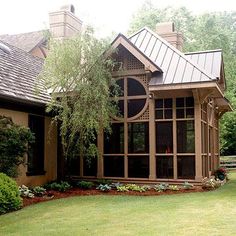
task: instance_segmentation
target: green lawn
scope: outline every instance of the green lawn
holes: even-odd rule
[[[236,156],[221,156],[220,159],[222,161],[233,161],[231,160],[236,161]]]
[[[215,191],[202,193],[195,193],[165,196],[140,197],[134,196],[85,196],[62,199],[42,203],[28,207],[16,212],[0,216],[0,235],[21,235],[25,236],[30,235],[64,235],[77,236],[96,235],[108,236],[119,235],[203,235],[236,235],[236,173],[231,173],[231,179],[226,185]]]

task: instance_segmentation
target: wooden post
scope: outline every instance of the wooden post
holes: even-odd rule
[[[156,178],[156,159],[155,155],[156,151],[156,141],[155,122],[155,101],[153,96],[151,96],[151,97],[149,100],[149,179],[151,180],[155,180]]]
[[[97,140],[97,142],[99,154],[97,161],[97,178],[103,178],[104,174],[103,167],[103,155],[104,151],[103,148],[103,144],[104,134],[102,130],[101,130],[98,135]]]
[[[198,90],[193,90],[194,102],[195,129],[195,180],[200,181],[202,180],[202,164],[201,147],[201,107],[200,100],[198,92]]]

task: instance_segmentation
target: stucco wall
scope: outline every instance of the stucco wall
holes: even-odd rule
[[[57,130],[55,126],[54,126],[50,128],[51,124],[51,118],[47,117],[45,117],[45,138],[44,143],[45,141],[44,160],[44,170],[46,171],[45,175],[35,176],[27,176],[26,174],[27,170],[27,166],[21,165],[19,168],[20,174],[18,178],[16,180],[19,185],[24,184],[28,186],[31,186],[40,185],[52,180],[55,180],[57,176]],[[11,117],[14,123],[28,127],[28,113],[10,110],[6,109],[1,109],[0,107],[0,115],[4,115],[10,117]]]

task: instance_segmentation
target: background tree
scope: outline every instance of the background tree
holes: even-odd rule
[[[62,140],[63,154],[68,164],[72,158],[82,157],[86,157],[88,162],[89,159],[98,155],[97,147],[95,143],[97,134],[102,130],[110,128],[110,116],[116,114],[116,104],[112,103],[110,99],[109,89],[114,83],[111,75],[111,71],[114,64],[112,60],[103,56],[104,51],[108,49],[108,45],[105,40],[99,40],[94,37],[92,28],[88,28],[86,32],[76,37],[60,41],[55,41],[51,40],[49,47],[50,51],[46,59],[42,73],[39,78],[45,85],[52,95],[52,98],[46,110],[54,115],[54,121],[60,124],[60,135]]]
[[[233,107],[236,108],[236,12],[219,12],[207,13],[199,15],[194,15],[185,7],[176,8],[168,7],[161,9],[153,5],[151,1],[147,1],[134,15],[130,25],[129,34],[133,33],[143,27],[146,26],[155,31],[156,24],[159,22],[171,21],[175,23],[176,30],[182,32],[184,36],[184,51],[195,51],[208,50],[220,48],[223,49],[225,70],[225,75],[227,82],[227,87],[226,96],[230,101]],[[230,113],[226,113],[221,120],[221,131],[220,135],[221,139],[221,154],[234,155],[236,154],[236,111]]]

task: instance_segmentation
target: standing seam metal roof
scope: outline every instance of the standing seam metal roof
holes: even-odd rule
[[[190,56],[187,56],[174,47],[164,39],[149,29],[145,27],[130,37],[129,39],[141,52],[153,61],[156,65],[162,69],[163,73],[158,77],[152,78],[149,85],[172,84],[182,83],[199,82],[204,82],[216,80],[215,76],[204,69],[204,67],[200,67],[197,63],[190,59]]]
[[[222,51],[221,49],[218,49],[214,50],[205,51],[197,52],[191,52],[185,53],[186,56],[201,67],[208,71],[217,78],[220,78],[221,69],[222,61]]]

